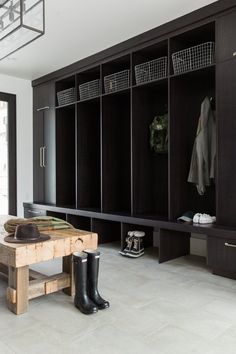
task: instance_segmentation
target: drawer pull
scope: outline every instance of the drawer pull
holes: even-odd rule
[[[46,107],[39,108],[38,107],[37,112],[45,110],[49,110],[51,108],[48,106],[44,106]]]
[[[233,57],[235,57],[236,56],[236,52],[233,52]]]
[[[40,214],[40,212],[39,211],[29,210],[28,211],[29,213],[36,214]]]
[[[236,248],[236,245],[228,243],[229,242],[225,242],[225,246],[228,247]]]

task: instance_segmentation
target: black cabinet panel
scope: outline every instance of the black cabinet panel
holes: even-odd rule
[[[52,82],[44,84],[34,88],[33,93],[33,177],[34,175],[33,184],[33,193],[34,201],[49,203],[55,203],[55,116],[54,105],[55,101],[54,84],[55,83]]]
[[[55,143],[56,139],[55,134],[55,113],[53,107],[48,110],[44,110],[44,199],[46,203],[55,203],[56,199],[56,192],[55,183],[56,179],[55,152],[56,145]]]
[[[35,111],[33,117],[33,195],[34,201],[43,202],[44,202],[44,170],[42,164],[42,149],[44,145],[44,138],[43,134],[44,128],[44,116],[43,111]]]
[[[216,24],[216,39],[217,43],[216,50],[216,57],[217,61],[223,61],[228,59],[232,59],[234,56],[236,60],[236,11],[233,12],[225,16],[220,17],[217,21]]]
[[[224,225],[236,226],[236,177],[236,60],[231,60],[218,65],[217,70],[217,92],[218,142],[218,198],[217,219],[219,224]]]
[[[207,245],[208,249],[208,265],[214,269],[215,271],[219,270],[236,273],[236,244],[235,240],[225,239],[221,239],[212,237],[208,237]]]

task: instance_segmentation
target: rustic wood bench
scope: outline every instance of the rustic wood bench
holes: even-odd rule
[[[96,249],[98,236],[94,233],[75,229],[70,229],[47,231],[42,232],[51,236],[50,240],[43,242],[31,244],[17,244],[4,242],[4,237],[8,234],[1,229],[0,234],[0,272],[4,277],[8,278],[7,297],[8,308],[16,314],[21,314],[27,312],[28,308],[28,301],[34,298],[61,290],[72,297],[74,293],[73,266],[72,259],[73,252],[82,251],[85,249]],[[52,276],[47,276],[38,272],[29,269],[29,266],[37,263],[54,259],[62,256],[62,264],[63,272]],[[3,225],[11,216],[0,216],[0,224]]]

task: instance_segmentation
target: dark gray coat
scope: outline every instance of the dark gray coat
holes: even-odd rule
[[[213,110],[212,112],[210,101],[207,96],[201,104],[201,113],[199,119],[196,137],[194,143],[188,181],[195,184],[200,195],[204,194],[206,190],[206,186],[210,186],[210,179],[213,179],[215,176],[215,170],[216,148],[216,131],[215,116]]]

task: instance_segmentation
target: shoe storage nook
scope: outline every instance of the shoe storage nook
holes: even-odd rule
[[[122,249],[128,231],[134,229],[142,230],[146,233],[145,246],[152,245],[153,231],[160,231],[159,262],[163,262],[189,253],[191,232],[207,235],[207,261],[214,273],[236,278],[236,83],[236,0],[220,0],[206,7],[140,35],[48,75],[33,81],[33,131],[34,153],[34,199],[32,203],[24,203],[25,217],[52,215],[67,220],[78,228],[98,232],[100,243],[120,240]],[[217,149],[214,181],[203,196],[199,195],[195,186],[187,181],[202,101],[207,96],[214,102],[217,130]],[[150,126],[156,116],[168,118],[167,145],[155,152],[150,144]],[[188,210],[216,215],[217,224],[201,226],[176,222],[177,218]]]

